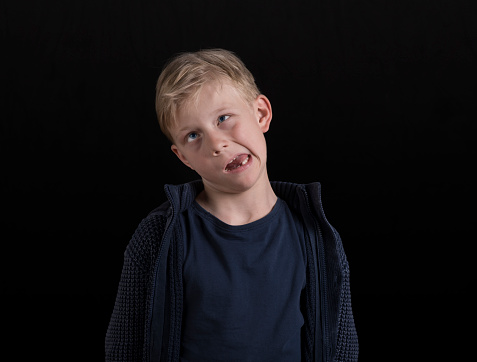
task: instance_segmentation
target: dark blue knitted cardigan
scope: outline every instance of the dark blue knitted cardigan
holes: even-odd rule
[[[203,187],[201,180],[178,186],[165,185],[168,201],[150,213],[139,225],[125,251],[123,267],[114,308],[106,335],[106,361],[179,361],[183,301],[182,274],[183,242],[177,222],[177,215],[189,207]],[[319,362],[338,361],[358,361],[358,341],[351,306],[348,263],[339,234],[326,220],[321,203],[320,183],[303,185],[281,182],[272,182],[275,193],[303,218],[307,259],[307,284],[302,302],[305,321],[303,336],[302,360]]]

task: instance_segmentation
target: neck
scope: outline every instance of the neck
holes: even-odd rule
[[[269,182],[267,182],[260,187],[256,187],[240,193],[223,193],[212,190],[206,188],[197,196],[196,201],[207,211],[222,221],[230,225],[244,225],[260,219],[267,215],[273,208],[276,204],[277,198]]]

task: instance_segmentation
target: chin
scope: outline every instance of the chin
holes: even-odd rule
[[[235,191],[236,193],[240,193],[245,192],[251,189],[255,186],[257,185],[258,181],[257,179],[252,179],[246,178],[242,180],[236,180],[236,182],[232,182],[228,184],[225,185],[225,188],[231,190]]]

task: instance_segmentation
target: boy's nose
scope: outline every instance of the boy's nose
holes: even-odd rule
[[[210,135],[209,137],[210,149],[211,149],[214,156],[218,156],[227,146],[228,148],[228,143],[224,138],[219,135]]]

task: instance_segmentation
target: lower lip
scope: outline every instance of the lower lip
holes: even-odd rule
[[[252,162],[252,157],[253,156],[249,155],[248,162],[246,164],[232,170],[226,171],[224,171],[228,174],[231,173],[239,173],[246,170],[251,164]]]

